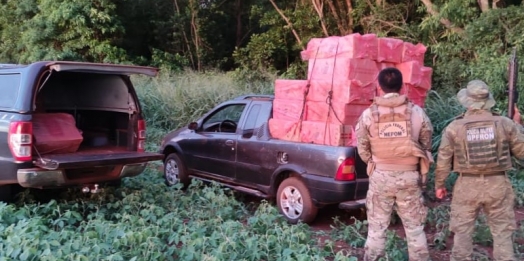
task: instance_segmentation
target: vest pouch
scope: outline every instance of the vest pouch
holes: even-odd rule
[[[489,173],[497,171],[506,171],[512,168],[511,156],[509,146],[508,138],[505,130],[502,126],[501,117],[494,115],[490,112],[486,112],[472,115],[466,115],[457,121],[456,136],[454,140],[456,145],[454,148],[453,171],[465,173]]]
[[[473,170],[484,171],[484,170],[500,166],[498,154],[499,149],[498,144],[499,137],[497,137],[497,130],[496,123],[492,121],[483,121],[479,122],[471,122],[464,124],[461,130],[461,136],[464,137],[463,142],[463,151],[467,170],[468,169]]]
[[[372,150],[372,154],[378,158],[385,159],[412,157],[414,156],[413,151],[416,150],[415,144],[409,137],[403,138],[383,139],[375,137],[370,138],[370,142]]]

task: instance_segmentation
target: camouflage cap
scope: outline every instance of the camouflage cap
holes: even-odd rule
[[[495,101],[486,83],[480,80],[473,80],[468,83],[466,88],[460,90],[457,95],[458,101],[465,107],[469,109],[482,109],[489,110],[495,105]]]

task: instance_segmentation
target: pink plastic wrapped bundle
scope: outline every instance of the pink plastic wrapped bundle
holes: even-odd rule
[[[278,139],[285,139],[286,136],[295,125],[297,125],[297,121],[283,120],[282,120],[271,118],[268,123],[269,130],[272,137]]]
[[[275,99],[281,99],[304,100],[304,94],[307,87],[308,81],[306,80],[294,80],[280,79],[275,80]]]
[[[35,147],[39,154],[49,154],[72,153],[77,151],[83,139],[82,135],[76,126],[75,118],[71,114],[63,113],[37,113],[32,115],[33,125],[33,133],[35,141]]]
[[[338,124],[351,125],[355,125],[358,119],[363,111],[370,106],[371,102],[367,103],[346,103],[334,102],[331,104],[332,110],[327,102],[306,101],[306,110],[305,119],[308,121],[316,121],[333,123]]]
[[[378,62],[376,63],[378,68],[379,72],[383,69],[393,67],[393,68],[395,67],[395,63],[385,62]]]
[[[333,58],[339,55],[352,58],[361,58],[376,59],[378,50],[377,49],[377,38],[375,34],[368,34],[362,35],[356,33],[348,35],[342,37],[338,36],[334,36],[323,38],[313,38],[308,42],[307,49],[301,52],[301,56],[303,60]]]
[[[329,145],[334,146],[349,146],[353,143],[352,136],[352,131],[353,129],[351,125],[333,124],[322,122],[304,121],[302,124],[302,128],[300,134],[301,142],[319,144]]]
[[[393,38],[387,38],[378,38],[378,47],[377,62],[381,62],[400,63],[402,60],[402,56],[404,45],[402,40]]]
[[[350,80],[360,81],[360,85],[366,85],[374,81],[378,75],[378,68],[375,61],[368,59],[356,59],[345,57],[338,57],[335,59],[323,59],[309,60],[308,73],[308,79],[314,80],[336,82]]]
[[[395,65],[401,72],[403,76],[403,82],[409,84],[418,86],[427,89],[431,89],[432,67],[425,67],[420,63],[416,61],[409,61],[411,62],[406,62]]]
[[[419,85],[421,87],[429,90],[430,88],[431,90],[432,80],[432,75],[433,69],[430,67],[423,67],[425,66],[421,67],[421,79]]]
[[[427,94],[428,90],[425,88],[418,86],[409,84],[405,84],[405,88],[407,92],[407,97],[414,103],[420,106],[420,107],[424,107],[425,101]]]
[[[273,119],[284,120],[297,121],[300,117],[304,103],[304,102],[300,100],[280,99],[273,99]]]
[[[349,103],[355,101],[364,101],[368,102],[373,100],[376,90],[376,82],[374,81],[365,85],[361,85],[360,81],[353,80],[339,81],[335,82],[327,81],[317,81],[313,80],[310,82],[311,86],[307,98],[308,101],[320,101],[325,102],[329,96],[329,92],[332,91],[332,100],[338,102],[345,103]]]
[[[427,48],[423,45],[424,44],[419,43],[415,45],[411,43],[407,42],[404,42],[403,47],[402,54],[402,58],[401,62],[417,61],[418,62],[423,64],[424,62],[424,56]]]

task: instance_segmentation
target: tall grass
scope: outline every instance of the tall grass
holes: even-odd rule
[[[212,71],[204,73],[199,73],[191,71],[181,73],[161,72],[158,77],[152,78],[141,76],[136,76],[133,80],[135,83],[148,126],[148,134],[154,142],[158,142],[161,135],[168,131],[182,127],[195,120],[209,110],[220,103],[241,95],[256,94],[273,94],[273,82],[244,82],[237,80],[231,75]]]

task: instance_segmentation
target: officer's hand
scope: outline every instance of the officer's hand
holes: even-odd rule
[[[516,123],[521,125],[522,124],[521,121],[521,115],[515,103],[514,108],[513,122],[514,121]]]
[[[439,199],[443,199],[447,194],[447,192],[445,188],[441,188],[443,189],[437,189],[436,192],[436,197]]]

